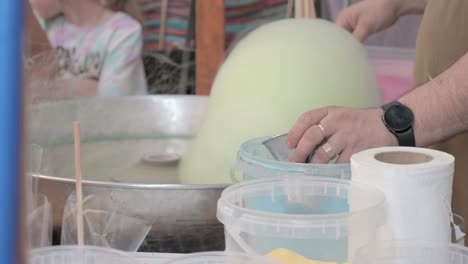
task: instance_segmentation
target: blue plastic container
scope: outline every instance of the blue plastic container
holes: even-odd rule
[[[250,140],[242,144],[238,152],[236,165],[231,172],[234,181],[243,181],[283,177],[286,175],[291,176],[324,177],[338,179],[351,180],[351,174],[350,164],[312,164],[287,162],[275,160],[271,153],[262,143],[270,137],[263,137]],[[345,213],[349,212],[349,206],[346,200],[338,198],[320,198],[320,205],[314,208],[293,206],[285,200],[285,197],[277,197],[274,202],[270,201],[268,197],[257,197],[249,200],[249,208],[277,213],[296,214],[301,212],[306,213],[324,214],[331,213]],[[335,255],[338,259],[343,260],[347,258],[348,243],[347,238],[343,237],[339,239],[325,239],[321,238],[314,241],[310,239],[303,251],[307,251],[317,259],[324,259],[329,255]],[[258,244],[263,244],[262,238],[256,238]],[[299,243],[304,243],[301,241],[289,241],[290,244]],[[269,238],[264,238],[266,242]]]
[[[386,204],[384,194],[373,187],[356,183],[350,181],[327,178],[300,176],[284,176],[268,179],[247,181],[230,186],[223,193],[218,202],[217,218],[225,225],[226,243],[226,250],[244,252],[251,254],[267,254],[279,248],[286,248],[313,260],[334,262],[341,263],[349,261],[354,254],[355,250],[377,239],[378,230],[386,223],[385,208]]]

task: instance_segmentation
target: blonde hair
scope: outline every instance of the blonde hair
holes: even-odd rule
[[[113,11],[118,11],[126,13],[141,24],[142,28],[144,28],[144,18],[142,10],[138,0],[100,0],[101,4],[107,8],[111,9]]]

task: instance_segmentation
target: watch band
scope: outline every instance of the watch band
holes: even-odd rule
[[[393,133],[395,134],[397,139],[400,146],[414,147],[416,146],[415,141],[414,131],[412,125],[409,129],[403,132],[397,133]]]

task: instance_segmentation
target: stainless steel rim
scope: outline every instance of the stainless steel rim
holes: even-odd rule
[[[209,190],[218,189],[224,189],[231,185],[229,184],[150,184],[128,183],[106,182],[86,180],[83,180],[83,184],[89,186],[126,189],[142,189],[146,190],[151,189],[176,190],[204,190],[211,189]],[[40,180],[48,180],[60,183],[75,183],[74,179],[56,177],[52,176],[34,174],[33,177],[39,177]]]

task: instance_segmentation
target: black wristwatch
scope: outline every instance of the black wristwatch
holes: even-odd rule
[[[388,130],[396,137],[400,146],[404,146],[415,147],[415,139],[413,127],[414,121],[414,115],[411,109],[397,101],[395,101],[384,105],[382,108],[384,112],[382,118],[383,121]]]

